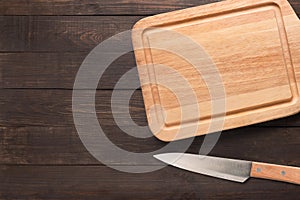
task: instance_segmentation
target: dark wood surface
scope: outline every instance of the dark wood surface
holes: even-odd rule
[[[300,187],[295,185],[265,180],[251,179],[243,184],[236,183],[200,175],[169,167],[151,173],[135,174],[120,172],[104,165],[91,156],[80,141],[75,128],[72,115],[72,89],[76,74],[83,59],[96,45],[117,33],[130,29],[136,21],[146,16],[208,3],[217,2],[217,0],[153,0],[117,0],[113,1],[95,0],[53,0],[16,0],[14,1],[1,1],[0,8],[0,164],[0,199],[202,199],[299,199]],[[289,117],[256,125],[223,132],[211,155],[248,160],[268,162],[276,164],[300,166],[300,114]],[[112,116],[110,98],[115,84],[124,73],[135,67],[134,54],[128,53],[114,62],[105,73],[100,81],[96,95],[96,108],[99,121],[111,141],[121,148],[134,152],[147,152],[159,149],[167,144],[154,138],[139,139],[128,136],[117,126]],[[137,90],[131,98],[130,113],[136,123],[143,126],[147,125],[141,92]],[[197,137],[187,152],[197,153],[205,137]],[[113,166],[136,166],[134,162],[125,163],[112,159],[109,164]],[[300,1],[289,0],[298,15],[300,15]],[[161,164],[152,160],[145,160],[143,165],[148,166]],[[128,120],[122,112],[117,116],[124,121]],[[116,92],[121,93],[134,88],[123,88]],[[123,99],[118,99],[121,107]]]

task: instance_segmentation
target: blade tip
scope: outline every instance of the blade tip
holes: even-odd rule
[[[157,154],[152,156],[155,158],[161,160],[164,158],[172,158],[177,157],[183,154],[175,153],[164,153],[162,154]]]
[[[178,153],[162,153],[164,154],[159,154],[153,155],[153,157],[159,160],[168,164],[172,163],[176,160],[178,159]]]
[[[163,157],[167,155],[168,154],[155,154],[157,155],[153,155],[153,157],[159,160],[163,160]]]

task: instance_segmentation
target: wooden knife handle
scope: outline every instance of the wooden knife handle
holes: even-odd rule
[[[291,183],[298,184],[300,184],[300,168],[294,167],[276,165],[264,163],[253,162],[252,165],[250,177],[260,178],[274,180]]]

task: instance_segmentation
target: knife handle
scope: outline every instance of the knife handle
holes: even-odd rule
[[[291,183],[298,184],[300,184],[300,168],[287,166],[276,165],[264,163],[254,162],[252,162],[251,174],[249,175],[252,177],[265,179],[274,180]]]

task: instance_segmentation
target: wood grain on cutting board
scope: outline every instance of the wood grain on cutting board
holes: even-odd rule
[[[300,22],[289,3],[285,0],[253,0],[241,1],[231,0],[222,2],[159,15],[140,20],[134,27],[133,40],[138,67],[149,125],[156,136],[161,140],[170,141],[209,133],[225,129],[229,129],[279,118],[300,112],[298,82],[300,78],[300,71],[298,67],[300,63]],[[220,81],[215,78],[216,72],[220,76]],[[194,44],[201,46],[197,49]],[[225,123],[222,128],[223,118]],[[186,41],[190,40],[190,44]]]

